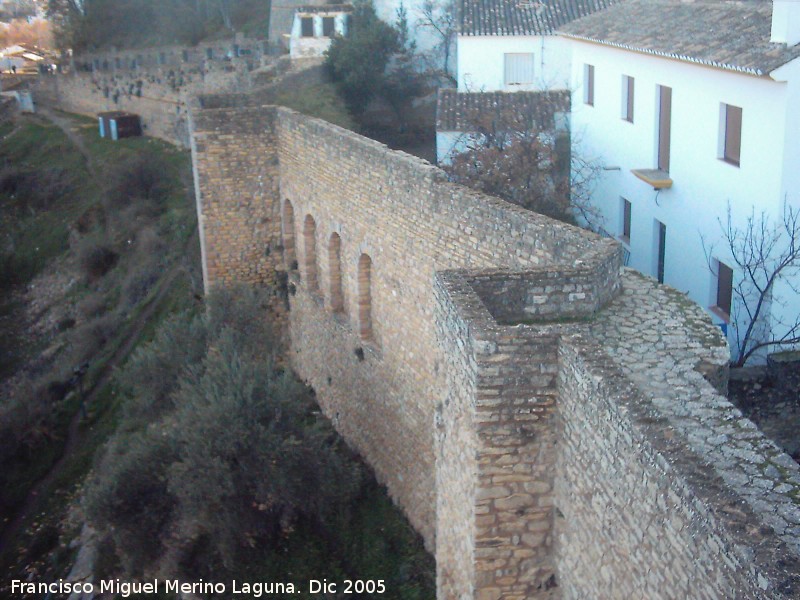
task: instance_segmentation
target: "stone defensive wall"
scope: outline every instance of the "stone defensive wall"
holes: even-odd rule
[[[174,46],[85,54],[75,57],[56,74],[40,76],[35,94],[36,101],[70,112],[92,116],[105,111],[127,111],[141,115],[145,134],[160,138],[183,147],[189,147],[188,113],[190,105],[197,95],[221,93],[242,93],[264,84],[288,67],[288,59],[280,61],[268,55],[262,41],[239,37],[194,47]]]
[[[621,267],[621,250],[614,242],[449,183],[442,171],[422,161],[327,123],[279,107],[245,106],[191,110],[191,137],[206,288],[238,282],[287,285],[289,303],[290,362],[315,391],[321,407],[347,441],[366,458],[436,557],[438,599],[519,600],[530,598],[793,598],[800,594],[800,469],[725,399],[728,351],[718,329],[682,294]]]

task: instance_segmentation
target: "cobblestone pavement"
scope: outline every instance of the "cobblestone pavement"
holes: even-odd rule
[[[780,377],[769,376],[763,369],[755,378],[732,378],[729,387],[729,399],[769,437],[800,463],[800,363],[796,363],[792,370]]]
[[[760,432],[754,423],[702,378],[700,371],[704,370],[703,358],[712,353],[711,362],[721,365],[728,361],[728,350],[717,328],[711,325],[701,309],[689,301],[683,294],[627,269],[623,277],[622,294],[590,324],[590,329],[645,397],[651,398],[653,406],[672,426],[674,433],[683,437],[694,452],[711,465],[721,477],[753,510],[765,525],[771,527],[788,544],[800,552],[800,469],[790,456]],[[682,311],[685,320],[677,318]]]

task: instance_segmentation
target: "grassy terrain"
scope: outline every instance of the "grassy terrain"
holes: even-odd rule
[[[106,443],[121,428],[128,399],[114,378],[105,380],[109,365],[115,360],[115,371],[124,368],[119,349],[133,337],[133,350],[156,338],[163,322],[178,312],[198,313],[199,257],[188,154],[164,143],[144,138],[111,142],[97,137],[94,120],[67,115],[90,162],[59,128],[36,118],[25,118],[15,127],[0,127],[0,168],[11,173],[56,173],[36,181],[55,182],[56,192],[33,198],[25,186],[4,186],[0,175],[0,261],[11,264],[0,284],[0,339],[4,352],[15,357],[14,367],[0,374],[0,380],[25,368],[35,399],[70,376],[73,367],[84,359],[90,364],[84,389],[98,387],[78,430],[79,442],[50,484],[31,500],[27,493],[50,469],[63,452],[70,422],[81,406],[76,391],[47,400],[45,413],[35,424],[43,433],[25,440],[24,450],[5,461],[0,440],[0,519],[8,520],[25,503],[31,510],[18,535],[0,554],[0,598],[13,578],[51,581],[68,574],[76,552],[69,544],[81,531],[70,512]],[[277,546],[252,548],[230,573],[240,581],[297,581],[326,578],[385,579],[387,592],[381,597],[412,600],[434,597],[434,562],[402,515],[377,483],[367,480],[345,516],[321,526],[300,520]],[[57,270],[70,282],[44,317],[55,323],[38,336],[26,335],[20,291],[25,285],[44,285],[42,276]],[[120,565],[112,548],[102,547],[96,570],[99,577],[119,577]],[[132,186],[142,194],[149,191],[147,164],[155,164],[162,176],[151,198],[127,197]],[[89,258],[98,247],[115,255],[98,270]],[[149,162],[130,179],[130,167],[145,157]],[[0,398],[0,431],[9,414]]]
[[[30,392],[19,391],[14,399],[0,402],[0,427],[31,427],[18,452],[3,455],[0,496],[0,515],[5,524],[22,505],[31,487],[49,471],[64,450],[69,424],[81,405],[76,391],[42,401],[47,391],[69,379],[73,367],[85,360],[91,365],[83,386],[90,391],[115,352],[132,337],[149,338],[158,324],[152,322],[140,333],[137,317],[153,302],[160,276],[189,257],[191,262],[174,279],[153,315],[156,322],[171,312],[194,306],[192,278],[197,278],[199,249],[189,241],[196,228],[193,203],[187,189],[190,173],[189,155],[167,144],[142,138],[114,142],[98,139],[92,118],[68,117],[94,168],[59,127],[32,116],[0,130],[0,261],[1,267],[0,340],[3,359],[0,379],[22,372]],[[97,450],[117,426],[118,404],[112,384],[103,386],[79,427],[80,443],[50,487],[36,499],[31,519],[17,540],[0,555],[0,573],[18,577],[24,569],[49,571],[54,565],[42,561],[58,543],[58,532],[68,501],[90,466]],[[137,201],[135,210],[121,206],[125,201],[113,198],[120,167],[144,158],[156,162],[164,174],[159,202]],[[37,335],[28,335],[21,293],[25,285],[47,285],[36,278],[55,271],[72,285],[50,291],[53,306],[45,316],[59,323]],[[94,245],[102,245],[117,254],[114,266],[100,277],[88,277],[80,255]],[[163,243],[157,256],[148,256],[150,248],[140,239],[144,230]],[[35,404],[44,414],[23,415],[6,403]],[[139,286],[131,286],[131,278],[144,273],[148,277]],[[51,356],[45,360],[40,355],[45,348]],[[103,335],[95,334],[102,325]]]

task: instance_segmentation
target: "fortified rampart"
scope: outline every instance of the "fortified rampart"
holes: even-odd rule
[[[436,556],[439,599],[604,598],[788,598],[800,595],[800,470],[719,393],[727,379],[727,347],[701,310],[675,291],[622,268],[616,243],[451,184],[436,167],[326,123],[278,107],[243,107],[193,111],[192,144],[206,286],[270,282],[289,272],[291,364],[315,388],[320,405],[344,437],[365,456]]]
[[[238,36],[229,40],[213,42],[202,46],[173,46],[121,51],[109,51],[77,56],[57,74],[41,76],[37,85],[36,100],[66,111],[93,116],[100,112],[121,110],[141,115],[145,133],[185,147],[189,147],[188,114],[189,106],[199,94],[242,93],[266,83],[281,71],[288,69],[288,60],[279,61],[265,52],[264,42]]]

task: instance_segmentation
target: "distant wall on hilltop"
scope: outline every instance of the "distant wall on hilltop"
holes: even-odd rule
[[[264,42],[238,37],[227,41],[219,41],[196,47],[177,46],[88,54],[75,57],[62,73],[40,77],[36,94],[37,101],[54,106],[65,111],[94,116],[99,112],[117,110],[132,112],[141,115],[145,134],[189,148],[188,107],[197,95],[216,93],[242,93],[266,82],[277,73],[275,59],[268,57],[264,49]]]

